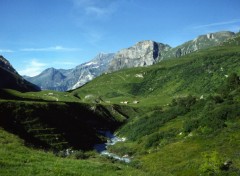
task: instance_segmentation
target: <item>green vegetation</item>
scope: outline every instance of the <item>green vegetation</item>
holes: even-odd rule
[[[108,160],[97,155],[93,155],[87,160],[79,160],[72,158],[61,158],[56,156],[50,152],[46,152],[30,148],[23,145],[23,141],[13,135],[8,133],[2,129],[0,129],[0,175],[9,176],[16,175],[20,176],[33,175],[37,175],[41,176],[45,175],[52,176],[70,175],[83,176],[93,176],[97,175],[101,176],[130,175],[135,175],[144,176],[148,174],[127,165],[119,163],[113,163]]]
[[[22,93],[12,90],[0,90],[0,123],[2,128],[0,132],[0,175],[11,175],[15,174],[20,175],[57,175],[164,175],[230,175],[240,175],[240,78],[240,49],[238,45],[239,38],[237,37],[221,46],[207,49],[189,54],[183,57],[162,62],[158,64],[148,67],[128,69],[103,75],[82,87],[70,92],[63,92],[47,91]],[[132,159],[131,163],[125,164],[100,156],[92,150],[93,144],[107,139],[96,132],[99,130],[109,130],[114,131],[121,137],[127,137],[126,142],[120,142],[113,146],[109,147],[110,151],[122,156],[127,155]],[[70,156],[66,156],[63,152],[67,147],[76,150]],[[16,134],[25,141],[23,141],[6,131]],[[47,151],[40,151],[39,147]],[[59,151],[54,155],[55,150]]]
[[[234,73],[228,77],[225,84],[221,86],[221,90],[225,90],[223,94],[218,94],[201,99],[192,96],[182,97],[177,99],[173,99],[171,105],[163,110],[154,111],[137,118],[133,119],[119,130],[118,133],[121,136],[127,136],[128,142],[119,144],[115,146],[111,147],[111,151],[122,154],[127,153],[134,157],[142,170],[146,170],[149,173],[159,175],[163,174],[182,175],[197,175],[201,173],[205,175],[240,175],[240,169],[239,151],[240,143],[240,93],[240,78]]]
[[[200,97],[214,93],[232,72],[240,73],[239,70],[240,64],[239,60],[240,54],[239,46],[223,46],[221,47],[216,47],[192,53],[180,58],[160,62],[160,63],[150,67],[136,68],[128,69],[101,76],[95,79],[90,83],[77,90],[73,91],[73,93],[78,95],[85,102],[92,102],[100,98],[104,102],[120,104],[127,101],[129,105],[137,107],[151,107],[169,104],[172,99],[190,94]],[[133,103],[135,100],[140,102],[137,104]]]

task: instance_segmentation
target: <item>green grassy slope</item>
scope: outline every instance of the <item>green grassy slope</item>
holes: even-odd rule
[[[117,72],[100,76],[84,86],[71,92],[61,92],[47,91],[22,93],[12,90],[0,90],[0,142],[0,175],[29,175],[145,175],[240,175],[240,162],[239,158],[240,142],[240,82],[239,78],[240,72],[240,49],[238,45],[239,37],[232,41],[226,42],[223,46],[211,48],[190,54],[183,57],[162,62],[154,66],[122,70]],[[50,152],[45,152],[25,146],[30,144],[47,149],[55,149],[60,150],[68,148],[81,149],[91,149],[93,144],[102,140],[102,136],[97,135],[97,131],[103,129],[115,130],[121,126],[117,131],[118,135],[127,138],[126,142],[121,142],[109,148],[113,152],[122,156],[128,154],[133,161],[128,165],[104,158],[95,153],[79,153],[67,158],[56,157]],[[4,130],[17,134],[23,141]]]
[[[113,131],[123,123],[131,116],[137,113],[135,109],[128,106],[107,104],[104,105],[91,103],[83,103],[78,97],[66,92],[61,92],[47,91],[22,93],[14,90],[0,90],[0,126],[7,130],[17,134],[24,139],[30,144],[40,147],[59,150],[69,148],[83,149],[86,150],[92,149],[93,145],[102,141],[102,137],[98,134],[97,130],[109,130]]]
[[[82,98],[82,101],[89,102],[97,100],[95,99],[100,99],[105,102],[115,103],[119,104],[124,101],[128,101],[130,105],[135,100],[139,101],[138,106],[151,106],[168,104],[172,98],[179,96],[184,96],[189,93],[200,96],[209,94],[214,92],[218,86],[222,84],[230,73],[235,72],[239,73],[240,64],[239,60],[240,54],[240,50],[239,46],[224,46],[220,47],[216,47],[190,54],[181,58],[162,62],[156,65],[148,67],[128,69],[119,71],[114,73],[101,76],[95,79],[81,88],[72,92]]]
[[[134,158],[132,164],[136,167],[153,175],[240,175],[240,169],[239,151],[240,147],[240,84],[239,80],[240,70],[240,49],[237,43],[239,38],[233,39],[235,40],[224,43],[223,46],[211,48],[190,54],[181,58],[165,61],[153,66],[148,67],[123,70],[114,73],[100,76],[81,88],[74,91],[72,93],[81,97],[82,101],[89,102],[93,102],[99,100],[104,103],[116,103],[120,104],[124,101],[129,101],[128,105],[140,108],[142,112],[138,114],[135,118],[131,118],[128,122],[117,131],[118,135],[127,137],[127,141],[123,143],[119,143],[111,147],[110,150],[121,155],[129,155]],[[139,100],[138,104],[133,103],[134,100]],[[238,74],[231,74],[234,72]]]
[[[150,112],[130,121],[118,131],[118,135],[128,137],[127,143],[120,143],[110,149],[113,152],[121,154],[128,154],[136,159],[133,161],[143,170],[154,175],[218,175],[240,175],[240,161],[239,157],[240,141],[240,78],[235,74],[231,74],[227,80],[218,90],[215,94],[202,99],[191,96],[174,99],[170,106]]]
[[[108,160],[95,155],[87,160],[79,160],[72,158],[63,158],[57,157],[51,153],[40,151],[23,146],[23,141],[18,138],[12,134],[8,133],[2,129],[0,129],[0,175],[9,176],[15,175],[22,176],[30,175],[43,176],[47,175],[50,176],[60,176],[64,175],[81,176],[94,176],[98,175],[100,176],[131,175],[135,175],[144,176],[148,174],[138,170],[126,165],[119,163],[113,163]]]

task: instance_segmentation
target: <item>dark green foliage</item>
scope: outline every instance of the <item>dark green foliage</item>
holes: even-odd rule
[[[156,147],[160,145],[161,140],[169,140],[174,137],[178,134],[178,131],[174,129],[171,129],[171,130],[164,132],[155,133],[149,136],[145,142],[145,148],[147,149],[152,147]]]
[[[199,127],[199,120],[197,119],[193,119],[186,121],[184,124],[183,129],[184,127],[184,132],[190,132]]]
[[[202,117],[202,119],[200,119],[200,125],[208,127],[214,130],[215,131],[220,129],[226,126],[225,122],[228,120],[231,120],[240,116],[240,103],[237,103],[230,105],[224,103],[224,104],[219,105],[211,111],[205,112],[205,116]]]
[[[177,99],[173,99],[172,102],[172,106],[178,106],[184,108],[189,111],[192,105],[193,106],[196,102],[196,97],[194,97],[191,95],[190,95],[186,97],[182,97]]]
[[[229,95],[230,91],[231,93],[232,91],[237,89],[240,88],[240,77],[236,74],[238,73],[231,73],[227,79],[226,83],[224,85],[219,88],[219,93],[223,95],[224,96],[225,96]]]
[[[183,115],[188,112],[187,111],[185,107],[175,106],[170,109],[163,112],[161,111],[155,111],[148,115],[142,117],[136,121],[131,123],[132,122],[130,122],[124,126],[121,130],[121,133],[128,136],[129,138],[130,139],[134,141],[139,139],[144,136],[151,134],[156,131],[166,123],[175,118],[181,115]]]
[[[205,127],[209,128],[211,132],[214,132],[223,128],[226,127],[226,121],[230,121],[240,116],[240,105],[239,101],[234,101],[230,95],[229,97],[229,94],[239,88],[239,79],[238,75],[234,73],[230,75],[225,84],[220,88],[222,88],[222,92],[224,97],[220,96],[221,95],[210,96],[205,100],[203,100],[204,102],[205,103],[199,102],[195,105],[202,110],[197,114],[193,117],[184,122],[184,130],[185,132],[189,132],[201,127],[201,128]],[[235,96],[239,96],[240,95],[235,92]],[[193,112],[191,112],[192,116]]]
[[[92,148],[94,144],[101,142],[97,134],[96,129],[102,129],[114,130],[122,123],[113,118],[107,107],[101,105],[97,105],[96,107],[85,104],[75,103],[47,103],[25,102],[13,102],[1,101],[0,104],[1,107],[0,112],[0,121],[1,127],[3,127],[7,130],[17,134],[31,144],[32,144],[46,148],[61,149],[68,147],[87,149]]]
[[[6,100],[0,100],[0,123],[2,127],[21,136],[26,141],[45,148],[53,148],[63,152],[62,148],[89,149],[97,142],[103,140],[102,136],[97,135],[97,131],[109,129],[113,131],[122,125],[117,134],[128,139],[124,142],[120,142],[113,146],[109,147],[110,151],[121,156],[128,154],[133,161],[127,167],[132,171],[131,164],[140,171],[144,171],[143,175],[197,175],[202,174],[239,175],[239,136],[240,99],[239,76],[239,47],[224,46],[196,52],[174,60],[165,61],[150,67],[128,69],[99,77],[79,89],[75,90],[68,94],[54,92],[52,96],[48,96],[49,92],[36,93],[32,96],[28,94],[5,94],[4,90],[0,92],[0,96]],[[64,160],[81,159],[73,161],[86,162],[82,159],[88,159],[84,168],[96,163],[99,167],[93,168],[95,175],[99,175],[103,167],[97,161],[105,163],[110,161],[82,151],[78,151],[67,157],[63,151]],[[120,171],[124,166],[112,159],[112,165],[103,172],[109,175],[120,175]],[[82,167],[75,175],[88,175],[92,167],[82,174]],[[1,157],[8,151],[19,154],[1,147]],[[5,168],[9,163],[4,161],[6,157],[0,161]],[[228,166],[223,163],[229,159],[233,162]],[[128,172],[122,175],[139,175]],[[127,105],[122,106],[122,101],[128,101]],[[14,160],[11,168],[15,168],[16,164]],[[58,172],[53,172],[57,175],[65,175]],[[23,166],[27,166],[25,157]],[[80,166],[76,164],[75,170]],[[135,105],[135,100],[140,102]],[[238,74],[229,74],[234,72]],[[65,164],[61,168],[65,168]]]

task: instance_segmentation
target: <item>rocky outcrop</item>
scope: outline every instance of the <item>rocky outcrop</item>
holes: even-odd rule
[[[155,42],[156,41],[147,40],[139,42],[133,46],[119,51],[115,54],[101,54],[97,55],[94,59],[89,62],[80,65],[73,69],[67,70],[60,69],[58,70],[54,69],[46,70],[39,75],[32,78],[25,78],[39,86],[43,89],[49,89],[53,90],[64,91],[74,89],[79,87],[90,81],[96,77],[106,72],[111,72],[126,68],[139,67],[152,65],[162,60],[173,58],[177,58],[198,50],[205,49],[213,46],[217,46],[230,39],[234,38],[237,34],[232,32],[224,31],[222,32],[211,33],[204,35],[202,35],[193,40],[187,42],[172,49],[169,45]]]
[[[232,38],[235,37],[236,34],[234,32],[224,31],[222,32],[210,33],[205,35],[201,35],[194,39],[176,47],[171,49],[167,52],[165,52],[162,56],[163,59],[167,59],[171,58],[180,57],[195,51],[208,48],[213,46],[217,46],[220,45],[227,40]]]
[[[6,89],[12,89],[17,90],[22,92],[33,91],[39,91],[40,89],[40,88],[33,84],[27,81],[17,73],[17,72],[12,66],[9,62],[10,61],[6,60],[3,56],[0,56],[0,78],[1,76],[0,83],[0,90],[1,88]]]
[[[43,90],[48,90],[65,91],[77,88],[85,84],[108,70],[108,66],[114,55],[113,53],[108,54],[100,53],[92,60],[86,63],[80,65],[72,69],[67,70],[50,68],[45,70],[40,74],[34,77],[26,77],[26,79],[35,84],[39,86]]]
[[[162,53],[168,51],[171,47],[167,45],[160,43],[155,42],[150,40],[145,40],[147,41],[143,41],[139,42],[135,45],[129,48],[120,50],[121,51],[117,52],[110,64],[109,69],[110,71],[114,71],[126,68],[136,67],[145,66],[151,65],[155,63],[160,59],[161,59]]]
[[[113,59],[114,55],[113,53],[109,54],[99,53],[94,59],[89,62],[77,67],[77,69],[79,72],[78,79],[76,83],[71,87],[71,89],[75,89],[85,84],[98,76],[99,76],[105,72],[107,72],[110,61]]]

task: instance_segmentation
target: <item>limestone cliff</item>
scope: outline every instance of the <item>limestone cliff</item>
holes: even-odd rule
[[[145,40],[147,41],[142,41],[131,47],[124,49],[123,49],[116,53],[113,59],[110,63],[109,70],[112,71],[121,70],[119,69],[127,68],[145,66],[152,65],[158,61],[163,56],[161,56],[163,52],[167,52],[171,47],[167,45],[160,43],[155,42],[150,40]]]

